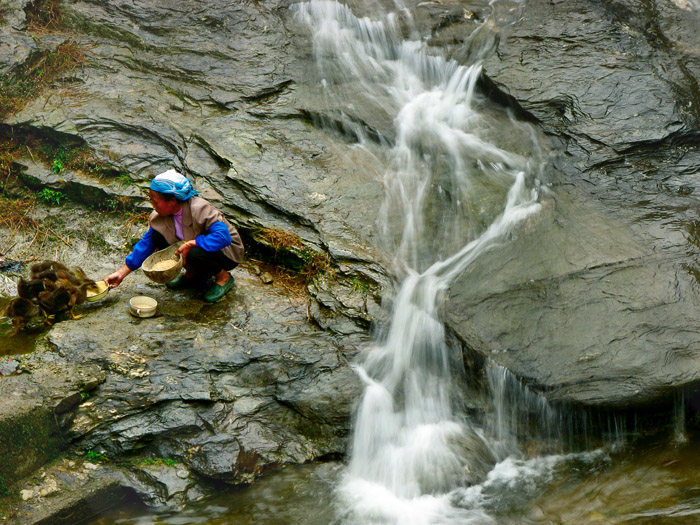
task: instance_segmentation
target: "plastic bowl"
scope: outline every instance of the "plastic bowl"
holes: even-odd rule
[[[183,266],[183,260],[181,255],[174,255],[182,242],[180,242],[170,246],[167,248],[154,253],[145,260],[142,265],[142,269],[145,275],[152,281],[162,284],[173,280],[179,273]],[[171,261],[175,263],[164,269],[158,269],[157,267],[164,264],[167,261]]]
[[[109,287],[103,279],[102,281],[97,281],[94,285],[87,288],[85,302],[92,302],[97,301],[103,298],[107,295],[109,291]]]
[[[158,303],[155,299],[145,296],[137,296],[129,299],[129,310],[131,314],[136,317],[145,318],[152,317],[156,312]]]

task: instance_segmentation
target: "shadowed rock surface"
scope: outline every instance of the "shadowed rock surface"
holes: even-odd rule
[[[526,2],[521,19],[485,66],[487,75],[553,136],[558,150],[550,176],[554,202],[536,224],[516,233],[516,241],[485,256],[453,286],[449,318],[454,329],[468,338],[471,329],[482,338],[482,352],[514,372],[553,400],[597,406],[631,407],[670,399],[674,388],[697,385],[700,375],[697,363],[700,347],[696,218],[700,152],[697,79],[700,66],[699,12],[680,9],[671,2],[534,1]]]

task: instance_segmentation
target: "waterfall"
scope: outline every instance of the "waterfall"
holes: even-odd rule
[[[456,408],[452,373],[461,362],[459,349],[448,347],[438,307],[439,298],[478,256],[502,243],[540,209],[537,175],[542,163],[539,143],[530,127],[514,119],[483,97],[476,87],[482,73],[481,60],[493,47],[497,26],[516,20],[519,2],[491,2],[492,14],[464,45],[465,53],[477,60],[466,66],[433,54],[412,26],[410,11],[403,9],[373,18],[356,16],[346,5],[331,1],[313,1],[296,5],[296,16],[310,29],[324,96],[347,128],[352,128],[362,145],[368,134],[357,127],[361,120],[385,129],[382,142],[388,151],[384,203],[379,216],[385,247],[394,257],[394,269],[398,279],[390,322],[357,370],[366,387],[358,407],[349,465],[339,492],[344,503],[341,513],[348,523],[484,523],[492,521],[480,505],[464,504],[474,497],[464,493],[467,479],[478,463],[506,459],[514,446],[502,436],[492,443]],[[500,439],[500,450],[493,444]]]

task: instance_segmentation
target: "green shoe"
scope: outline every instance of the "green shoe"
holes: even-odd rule
[[[198,286],[195,278],[189,278],[185,276],[185,273],[182,273],[170,281],[165,284],[169,289],[176,290],[184,289]]]
[[[222,298],[234,285],[235,280],[231,274],[229,279],[224,285],[220,285],[216,283],[210,288],[207,291],[204,296],[204,301],[211,303],[215,302]]]

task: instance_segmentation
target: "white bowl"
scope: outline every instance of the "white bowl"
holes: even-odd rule
[[[155,299],[145,296],[135,296],[129,300],[129,309],[132,316],[143,318],[152,317],[156,312],[158,303]]]

